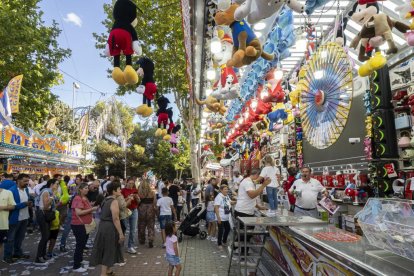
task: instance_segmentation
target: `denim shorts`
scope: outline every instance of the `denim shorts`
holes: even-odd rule
[[[165,257],[167,261],[170,264],[168,265],[175,266],[181,264],[181,261],[179,257],[175,255],[173,255],[166,253],[166,256]]]
[[[207,211],[206,216],[206,221],[209,222],[214,222],[216,219],[214,211]]]
[[[160,215],[159,219],[160,227],[161,229],[165,229],[165,226],[167,222],[172,222],[172,216],[170,215]]]

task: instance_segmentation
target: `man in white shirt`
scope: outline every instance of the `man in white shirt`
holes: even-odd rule
[[[317,218],[318,217],[317,204],[318,204],[317,199],[318,194],[321,193],[325,194],[327,197],[327,192],[325,188],[319,181],[315,179],[310,177],[311,171],[309,167],[303,167],[301,170],[301,179],[296,180],[293,184],[291,188],[289,189],[289,193],[295,195],[296,198],[295,209],[294,213],[301,216],[309,216]]]
[[[162,178],[160,178],[157,183],[157,199],[158,199],[162,197],[162,190],[165,186],[164,182],[163,182]]]
[[[201,192],[202,192],[200,187],[199,186],[196,182],[193,182],[192,186],[190,191],[191,195],[192,208],[196,207],[200,200],[201,196]]]

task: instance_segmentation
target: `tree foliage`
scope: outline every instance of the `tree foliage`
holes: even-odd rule
[[[57,136],[64,141],[72,141],[73,145],[79,142],[79,126],[78,128],[79,121],[78,119],[72,120],[72,109],[66,104],[59,100],[55,100],[53,104],[49,107],[49,112],[45,126],[43,129],[43,134],[53,134]],[[51,124],[55,126],[50,129],[46,127],[51,122],[55,122]]]
[[[14,115],[14,124],[25,129],[31,128],[37,130],[41,130],[45,123],[49,113],[49,107],[56,102],[56,97],[50,93],[50,88],[62,81],[62,77],[57,69],[59,63],[70,56],[70,50],[59,47],[57,38],[61,32],[56,22],[53,22],[51,26],[46,26],[42,18],[42,13],[38,7],[39,0],[1,0],[0,5],[0,35],[1,39],[0,56],[0,87],[3,88],[12,77],[20,74],[24,74],[23,85],[20,96],[20,112]]]

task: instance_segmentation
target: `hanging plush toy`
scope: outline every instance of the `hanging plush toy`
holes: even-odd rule
[[[136,113],[144,117],[148,117],[153,113],[153,109],[151,107],[151,102],[154,98],[157,91],[157,87],[154,80],[154,64],[152,60],[147,57],[142,57],[136,62],[140,66],[136,72],[142,77],[141,85],[138,86],[137,91],[139,94],[143,94],[143,104],[136,109]]]
[[[116,83],[120,85],[131,84],[136,84],[138,81],[138,76],[132,66],[132,55],[134,52],[139,55],[142,55],[142,50],[139,44],[136,32],[134,28],[137,24],[137,7],[131,0],[118,0],[114,6],[113,13],[114,23],[108,39],[105,51],[106,55],[114,57],[114,68],[112,72],[112,77]],[[126,65],[124,71],[121,70],[120,65],[120,56],[122,53],[126,58]]]
[[[170,102],[167,97],[161,96],[157,99],[157,101],[158,109],[156,113],[158,120],[158,128],[156,132],[155,131],[155,136],[159,136],[166,135],[167,133],[167,128],[169,119],[168,108],[167,110],[168,105]]]
[[[177,154],[179,153],[179,149],[177,148],[178,138],[178,132],[181,128],[182,127],[178,124],[172,129],[170,141],[171,146],[170,150],[172,154]]]
[[[175,125],[173,121],[173,114],[172,107],[168,108],[167,110],[169,122],[168,131],[167,129],[167,134],[164,134],[165,132],[165,130],[163,130],[163,139],[165,141],[169,141],[171,137],[172,130],[174,129]]]
[[[273,60],[274,56],[263,51],[261,43],[245,20],[240,21],[236,20],[235,16],[235,12],[240,6],[236,4],[232,4],[227,10],[217,12],[214,18],[216,24],[221,25],[226,25],[231,28],[232,32],[234,47],[232,59],[227,62],[227,66],[233,66],[238,68],[250,64],[256,60],[261,57],[267,60]]]

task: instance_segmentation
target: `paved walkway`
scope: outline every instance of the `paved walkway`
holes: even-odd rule
[[[10,265],[0,261],[0,276],[35,275],[49,276],[64,275],[85,275],[96,276],[100,275],[100,271],[99,267],[82,274],[71,272],[73,257],[73,250],[75,246],[75,240],[72,234],[69,236],[68,245],[71,249],[66,253],[62,253],[47,265],[35,265],[33,262],[40,237],[40,233],[36,231],[34,234],[27,234],[23,246],[23,250],[32,257],[30,260],[20,261]],[[215,243],[207,240],[200,240],[198,236],[194,237],[188,237],[184,236],[183,242],[179,244],[183,266],[183,270],[181,275],[192,276],[222,276],[227,275],[228,262],[229,260],[226,251],[220,251]],[[156,231],[156,236],[155,247],[151,249],[145,246],[140,246],[137,250],[137,254],[133,255],[126,253],[124,254],[127,264],[122,267],[115,267],[114,270],[117,275],[141,275],[150,276],[167,275],[168,265],[164,258],[165,250],[161,248],[161,236],[159,231]],[[90,251],[87,254],[89,257]],[[0,255],[2,258],[2,251]],[[232,273],[229,275],[236,275]]]

